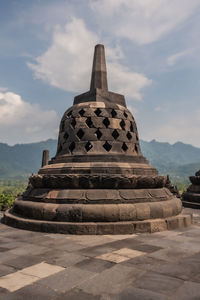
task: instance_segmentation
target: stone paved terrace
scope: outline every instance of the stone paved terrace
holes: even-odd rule
[[[194,225],[188,228],[151,234],[89,236],[74,236],[33,232],[16,229],[0,224],[0,299],[6,300],[10,299],[19,300],[55,300],[68,299],[73,300],[108,299],[167,300],[165,299],[195,300],[200,299],[200,211],[185,208],[185,212],[192,212],[194,216]]]

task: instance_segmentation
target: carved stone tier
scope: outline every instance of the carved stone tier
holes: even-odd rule
[[[30,177],[28,188],[22,196],[17,198],[12,209],[5,213],[4,222],[17,227],[41,231],[80,234],[125,234],[137,232],[152,232],[186,226],[191,223],[191,215],[181,215],[182,207],[181,200],[177,198],[166,188],[167,180],[166,176],[159,176],[157,170],[148,163],[141,153],[137,128],[134,117],[126,107],[124,96],[108,91],[104,49],[103,45],[96,45],[95,50],[90,91],[75,97],[73,106],[64,113],[60,125],[57,151],[56,156],[49,160],[43,157],[42,167],[37,174]]]
[[[195,176],[191,176],[189,177],[190,181],[192,184],[188,187],[187,191],[183,193],[182,198],[182,202],[185,207],[188,207],[196,209],[200,209],[200,171],[199,171],[197,172],[196,172]]]

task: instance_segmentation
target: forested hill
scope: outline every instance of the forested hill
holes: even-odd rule
[[[200,149],[184,143],[178,142],[172,145],[168,143],[162,143],[154,140],[150,142],[141,141],[141,146],[143,154],[149,161],[154,166],[158,169],[161,174],[167,174],[184,180],[188,178],[188,176],[193,175],[200,167]],[[56,140],[49,139],[49,140],[36,143],[26,144],[19,144],[12,146],[2,143],[0,143],[0,178],[4,178],[20,176],[26,176],[32,173],[36,173],[41,166],[42,152],[45,149],[50,150],[50,157],[54,156],[56,152],[57,142]]]
[[[10,146],[4,143],[0,143],[0,176],[5,178],[9,177],[24,176],[37,172],[41,165],[42,155],[42,151],[47,148],[50,152],[50,156],[54,156],[56,151],[57,141],[50,138],[49,140],[36,143],[24,144],[17,144],[13,146]]]

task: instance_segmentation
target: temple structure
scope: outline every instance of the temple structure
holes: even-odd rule
[[[42,166],[37,175],[32,175],[27,189],[24,194],[16,199],[13,208],[5,213],[4,222],[10,225],[31,230],[77,234],[127,234],[137,232],[153,232],[186,226],[191,223],[191,215],[181,215],[182,207],[181,200],[174,196],[166,186],[167,177],[158,175],[157,170],[148,163],[141,153],[137,128],[135,120],[131,112],[127,109],[124,96],[108,90],[104,45],[97,45],[95,49],[90,87],[89,91],[74,98],[74,105],[65,111],[60,124],[57,152],[55,157],[48,161],[48,152],[44,152]]]
[[[195,173],[195,176],[191,176],[189,177],[191,184],[188,188],[186,192],[184,192],[182,196],[182,200],[183,206],[192,208],[196,209],[200,209],[200,169],[199,171]]]

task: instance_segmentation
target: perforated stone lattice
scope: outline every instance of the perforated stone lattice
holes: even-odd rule
[[[103,123],[106,127],[107,129],[110,124],[110,122],[108,118],[106,118],[103,120]]]
[[[112,146],[111,144],[106,141],[105,144],[103,144],[104,149],[108,152],[111,150]]]
[[[80,141],[86,142],[78,146],[80,152],[80,147],[84,147],[87,153],[93,148],[94,142],[98,140],[104,142],[100,146],[109,153],[112,149],[115,142],[120,143],[122,151],[126,153],[129,150],[137,154],[139,151],[138,138],[136,125],[134,120],[130,112],[113,109],[105,108],[97,108],[91,109],[91,107],[84,107],[77,110],[72,109],[66,112],[62,119],[60,127],[60,131],[64,133],[61,138],[59,142],[58,152],[62,152],[66,143],[65,150],[67,146],[71,154],[73,153],[77,146],[76,144]],[[116,128],[112,127],[116,126]]]
[[[119,134],[117,130],[116,129],[112,132],[112,136],[113,136],[115,140],[119,137]]]
[[[95,134],[98,139],[100,139],[102,136],[102,132],[98,129],[99,130],[95,131]]]

